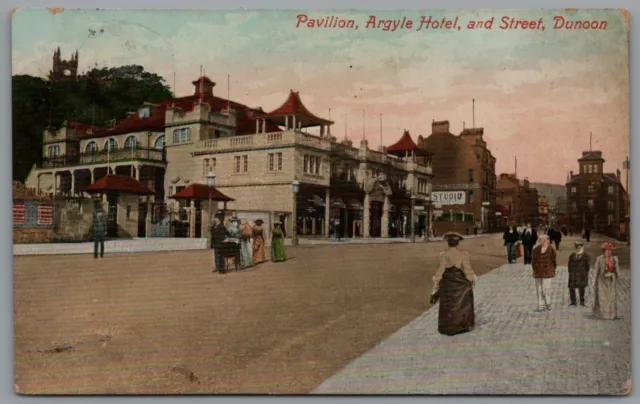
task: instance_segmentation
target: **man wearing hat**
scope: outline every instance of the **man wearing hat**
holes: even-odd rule
[[[430,300],[432,305],[440,299],[438,329],[441,334],[448,335],[453,335],[471,331],[475,325],[474,302],[472,290],[476,277],[470,262],[468,253],[458,249],[458,244],[463,238],[459,233],[449,232],[444,235],[449,247],[440,254],[439,266],[433,278],[433,289]]]
[[[225,269],[224,257],[220,254],[223,247],[223,241],[227,238],[228,233],[221,221],[220,216],[216,216],[213,221],[213,225],[211,227],[211,248],[213,249],[214,261],[215,265],[212,272],[224,273]]]
[[[539,235],[540,244],[532,251],[532,264],[533,274],[536,284],[536,289],[538,300],[538,305],[537,312],[550,311],[551,307],[550,303],[551,299],[550,294],[551,281],[556,276],[556,252],[550,244],[550,240],[547,234]]]
[[[568,285],[570,293],[570,306],[577,306],[576,289],[578,289],[580,298],[580,305],[585,307],[585,289],[588,285],[590,265],[590,256],[584,252],[584,243],[578,240],[575,244],[575,251],[570,255],[568,263],[568,270],[569,276]]]

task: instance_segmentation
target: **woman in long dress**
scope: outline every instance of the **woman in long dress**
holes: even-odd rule
[[[475,321],[473,287],[476,280],[476,276],[471,266],[468,253],[458,249],[459,241],[463,239],[459,233],[449,232],[443,236],[447,240],[449,248],[440,254],[439,267],[433,278],[433,289],[430,300],[432,305],[439,300],[439,312],[438,331],[442,334],[450,336],[471,331],[474,327]]]
[[[604,253],[597,258],[595,265],[594,298],[594,305],[593,310],[595,318],[612,320],[617,318],[617,281],[619,274],[619,264],[618,257],[613,255],[613,251],[616,247],[611,243],[607,242],[602,245]]]
[[[266,261],[265,246],[265,237],[263,225],[264,222],[260,219],[257,219],[252,229],[253,233],[253,257],[252,255],[253,264],[255,265]]]
[[[252,250],[251,239],[253,235],[253,231],[251,227],[247,221],[244,218],[241,223],[240,256],[240,265],[242,269],[244,269],[253,266],[253,257]]]
[[[284,234],[280,223],[276,223],[273,230],[272,235],[271,247],[272,255],[272,262],[282,262],[286,260],[286,255],[284,243]]]

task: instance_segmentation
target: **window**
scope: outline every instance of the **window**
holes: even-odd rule
[[[175,129],[173,133],[174,138],[173,140],[175,144],[190,142],[191,141],[191,137],[190,128],[183,128],[179,129]]]
[[[313,174],[320,174],[321,166],[321,160],[318,156],[304,155],[304,161],[303,172]],[[337,164],[334,164],[335,175],[337,175],[339,170]],[[280,166],[279,170],[281,170],[281,162]],[[278,153],[280,155],[282,154]]]
[[[244,155],[243,157],[242,155],[243,161],[243,171],[246,172],[248,171],[248,155]]]
[[[588,188],[588,193],[593,193],[594,191],[594,187],[593,185],[589,185]]]
[[[211,162],[210,169],[211,171],[215,172],[217,163],[216,158],[211,158]]]
[[[268,158],[268,171],[282,171],[283,166],[283,162],[282,161],[283,157],[282,153],[269,153]]]
[[[304,155],[304,161],[303,172],[306,173],[308,172],[309,164],[309,157],[308,155]]]
[[[613,210],[615,209],[615,205],[613,201],[609,201],[608,204],[608,206],[609,210]]]
[[[320,174],[321,165],[322,163],[320,158],[318,157],[316,157],[315,170],[315,174]]]
[[[240,173],[241,167],[241,157],[239,156],[234,156],[234,173]]]
[[[128,136],[130,137],[127,137],[124,144],[124,148],[127,149],[135,148],[139,146],[138,143],[137,139],[133,136]]]
[[[609,187],[608,185],[608,193],[609,195],[613,195],[614,193],[614,187],[610,185]]]
[[[594,201],[593,199],[589,199],[588,202],[588,206],[589,208],[593,208],[594,206]]]
[[[593,168],[594,173],[598,173],[598,165],[594,165],[594,170]]]
[[[575,202],[572,202],[572,208],[573,210],[577,210],[577,202],[573,201]]]
[[[474,193],[473,191],[469,191],[469,203],[472,204],[474,203]]]
[[[468,178],[469,182],[473,182],[473,169],[469,169],[468,172]]]
[[[104,148],[105,150],[114,151],[118,149],[118,146],[116,140],[113,138],[109,138],[105,143]]]
[[[577,186],[576,188],[575,186],[571,188],[571,192],[572,194],[576,194],[577,192]]]
[[[164,135],[160,135],[162,136],[158,137],[156,141],[155,140],[154,148],[158,150],[163,150],[165,147],[165,137]]]
[[[127,205],[126,208],[126,219],[131,219],[131,214],[132,210],[131,205]]]
[[[56,157],[60,155],[60,145],[54,145],[48,147],[47,155],[51,158]]]
[[[221,134],[222,133],[218,130],[215,130],[214,133],[214,139],[220,138]]]
[[[588,167],[588,173],[593,173],[593,166],[591,165],[586,166]]]
[[[211,171],[210,164],[210,160],[208,159],[204,159],[203,162],[203,176],[207,176],[210,171]]]
[[[85,150],[86,150],[86,153],[94,153],[98,151],[98,146],[96,142],[94,141],[92,141],[88,143]]]
[[[608,225],[612,225],[614,221],[614,216],[611,214],[609,214],[608,217]]]
[[[138,115],[141,119],[149,117],[151,115],[150,112],[150,108],[146,107],[144,108],[140,108],[138,111]]]

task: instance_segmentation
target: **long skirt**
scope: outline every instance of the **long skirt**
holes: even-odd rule
[[[265,246],[265,241],[263,237],[253,237],[253,254],[252,259],[254,265],[266,261]]]
[[[593,311],[596,318],[612,320],[617,318],[617,289],[616,291],[617,277],[614,273],[611,278],[606,278],[602,272],[597,275],[595,282],[594,295],[594,306]]]
[[[507,255],[508,261],[509,263],[513,262],[517,260],[516,253],[516,243],[506,243]]]
[[[241,268],[245,268],[253,266],[253,255],[252,246],[250,240],[241,239],[240,244],[240,264]]]
[[[284,243],[284,239],[279,237],[274,237],[272,240],[272,261],[277,262],[281,262],[286,260],[286,255]]]
[[[439,299],[439,313],[438,330],[441,334],[452,335],[467,332],[472,330],[475,324],[474,300],[472,284],[466,277],[463,271],[456,267],[448,267],[445,271],[439,285],[438,293]]]

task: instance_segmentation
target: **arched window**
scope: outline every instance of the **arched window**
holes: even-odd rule
[[[109,138],[105,143],[104,148],[106,150],[114,151],[118,149],[117,141],[113,138]]]
[[[154,148],[159,150],[163,150],[165,147],[165,135],[160,135],[162,136],[158,137],[156,141],[155,140]]]
[[[124,148],[127,149],[135,148],[139,146],[137,139],[136,140],[135,136],[131,136],[127,137],[124,144]]]
[[[92,141],[88,143],[85,150],[86,150],[86,153],[93,153],[98,151],[98,146],[96,142],[94,141]]]

